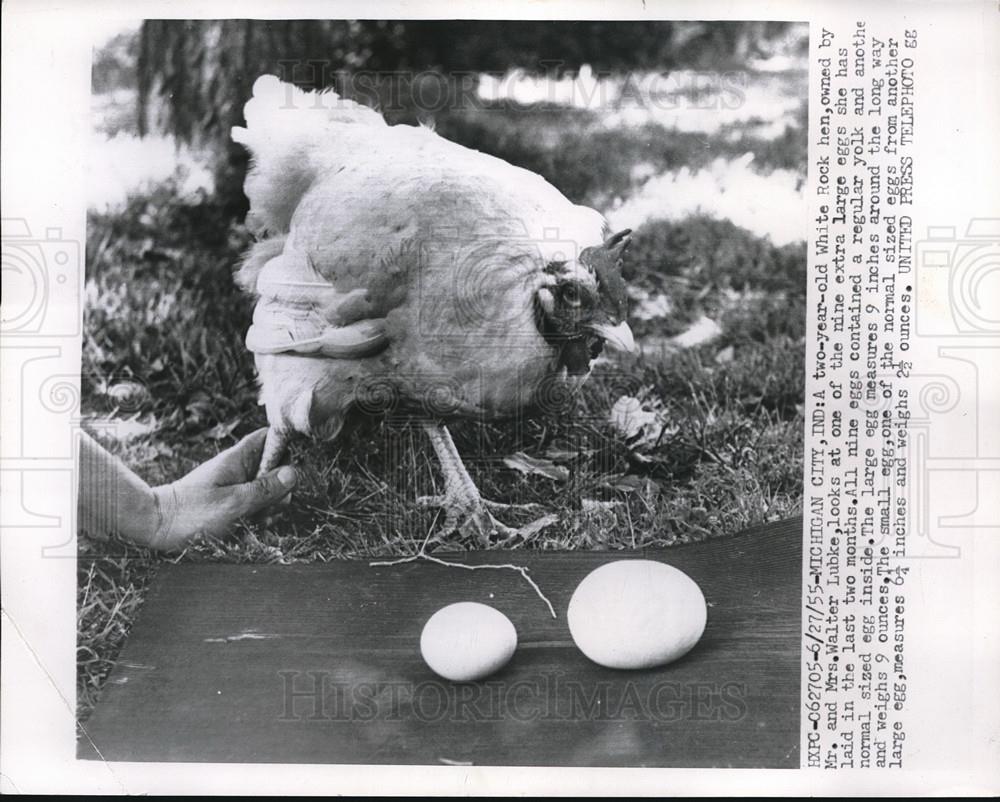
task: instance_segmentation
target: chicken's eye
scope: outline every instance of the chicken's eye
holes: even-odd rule
[[[574,284],[563,284],[560,291],[560,296],[561,300],[570,306],[576,307],[581,305],[581,296],[578,287]]]

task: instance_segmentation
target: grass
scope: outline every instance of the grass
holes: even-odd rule
[[[116,554],[105,545],[81,542],[78,564],[78,589],[77,706],[80,713],[91,710],[99,696],[104,680],[111,669],[142,603],[144,591],[155,570],[156,559],[143,551],[120,543]]]
[[[603,361],[569,410],[505,424],[459,423],[451,431],[482,494],[498,501],[534,501],[559,514],[559,523],[518,547],[552,549],[657,547],[732,534],[749,526],[799,514],[801,502],[805,276],[804,244],[779,247],[726,221],[699,215],[680,222],[650,221],[636,231],[627,274],[630,287],[669,299],[669,315],[632,321],[638,338],[666,341],[706,315],[722,327],[716,340],[624,362]],[[169,181],[129,200],[123,209],[89,216],[87,255],[88,275],[83,346],[84,413],[107,444],[152,485],[172,481],[266,421],[256,399],[252,360],[243,343],[252,308],[232,283],[231,271],[251,239],[241,224],[210,197],[183,198]],[[335,443],[296,441],[292,454],[302,477],[291,504],[268,517],[238,523],[227,537],[195,544],[176,559],[183,561],[312,562],[413,553],[435,525],[435,512],[416,508],[414,498],[440,488],[442,480],[423,432],[406,421],[366,417]],[[599,206],[633,190],[636,160],[671,169],[746,150],[746,142],[665,133],[649,127],[596,134],[592,119],[568,126],[565,112],[504,114],[489,110],[438,121],[438,131],[540,172],[573,197]],[[80,541],[78,708],[85,720],[139,611],[146,584],[163,558],[121,543]],[[623,395],[642,399],[664,421],[657,437],[640,443],[625,437],[609,422],[609,411]],[[763,170],[803,165],[805,135],[800,130],[757,154]],[[521,474],[504,466],[501,458],[520,451],[567,467],[565,482]],[[440,549],[478,547],[451,537]]]

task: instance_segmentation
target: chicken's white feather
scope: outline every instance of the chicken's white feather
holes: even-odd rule
[[[345,125],[368,127],[386,127],[383,118],[372,109],[340,96],[332,91],[308,93],[271,75],[259,77],[253,86],[253,96],[244,106],[246,126],[232,128],[232,139],[246,147],[252,153],[252,166],[244,187],[252,206],[248,223],[253,229],[274,234],[286,232],[296,205],[322,169],[330,164],[331,148],[338,140],[337,129]]]
[[[538,331],[534,308],[537,290],[557,282],[550,265],[560,264],[561,276],[596,288],[594,272],[576,259],[584,249],[603,243],[606,224],[595,210],[574,204],[539,175],[450,141],[421,126],[387,125],[377,112],[329,92],[308,94],[269,75],[259,79],[245,108],[246,128],[233,128],[233,139],[249,148],[254,162],[244,187],[251,206],[247,225],[270,238],[254,247],[239,274],[239,283],[258,297],[248,345],[255,353],[268,419],[276,430],[310,431],[361,401],[367,382],[387,383],[399,397],[417,402],[443,381],[453,395],[456,413],[508,414],[529,402],[540,381],[552,372],[557,351]]]

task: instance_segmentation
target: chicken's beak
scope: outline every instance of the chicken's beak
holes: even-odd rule
[[[633,354],[638,352],[631,329],[625,321],[615,325],[608,323],[591,325],[592,330],[610,346],[614,349]]]

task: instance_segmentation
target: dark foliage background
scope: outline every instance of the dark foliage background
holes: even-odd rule
[[[137,54],[138,124],[140,134],[162,129],[184,142],[216,148],[216,185],[224,201],[237,213],[245,211],[241,189],[247,154],[228,140],[231,126],[242,124],[242,109],[259,74],[274,74],[305,89],[335,88],[342,94],[388,111],[390,122],[411,122],[426,118],[425,106],[453,108],[463,87],[474,90],[477,76],[517,68],[540,74],[561,75],[588,65],[598,73],[620,73],[632,70],[710,69],[717,71],[742,67],[748,58],[766,52],[767,43],[787,34],[790,22],[710,23],[571,21],[548,22],[469,20],[417,21],[369,21],[149,20],[142,25]],[[448,135],[474,147],[485,140],[459,126]]]

